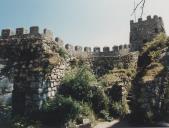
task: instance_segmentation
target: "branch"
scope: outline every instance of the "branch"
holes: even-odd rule
[[[132,16],[136,11],[141,4],[141,10],[142,10],[140,18],[141,17],[142,17],[144,10],[144,8],[146,0],[141,0],[136,6],[133,10],[133,11],[131,15]]]
[[[142,10],[140,18],[141,17],[142,17],[144,10],[144,8],[146,0],[143,0],[143,3],[141,9]]]

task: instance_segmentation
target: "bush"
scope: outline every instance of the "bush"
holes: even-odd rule
[[[69,55],[63,48],[59,48],[58,51],[59,55],[65,59],[66,59],[70,56]]]
[[[62,82],[62,85],[59,91],[60,93],[61,94],[68,97],[69,96],[70,96],[74,99],[78,101],[82,101],[86,102],[91,105],[95,113],[100,113],[100,111],[105,110],[107,110],[108,100],[102,88],[100,88],[94,84],[98,84],[97,83],[96,79],[94,75],[89,68],[85,67],[80,67],[82,68],[77,68],[72,70],[67,73]]]
[[[79,124],[83,123],[82,122],[82,119],[90,119],[91,122],[94,123],[95,119],[94,113],[92,109],[91,105],[88,104],[83,102],[80,102],[80,113],[77,119],[76,118],[76,123]]]
[[[32,128],[40,128],[41,127],[41,123],[38,121],[34,121],[24,117],[16,116],[17,117],[13,117],[11,125],[12,128],[29,128],[27,127]]]
[[[78,103],[74,101],[70,98],[66,98],[60,95],[56,95],[56,98],[54,100],[50,100],[43,105],[43,108],[41,112],[42,116],[41,117],[42,122],[46,124],[53,125],[53,124],[59,126],[63,126],[63,125],[71,120],[72,120],[76,119],[80,112],[80,107],[79,103]]]
[[[105,94],[102,88],[101,88],[94,86],[92,88],[93,95],[91,99],[92,103],[92,107],[96,114],[97,113],[99,116],[100,114],[100,112],[104,110],[104,111],[108,111],[108,101],[109,103],[108,98]]]
[[[74,99],[78,101],[82,101],[88,103],[86,104],[90,104],[92,108],[95,113],[100,116],[100,112],[104,110],[107,111],[108,109],[108,99],[105,94],[104,91],[104,89],[100,88],[94,84],[98,84],[97,83],[96,79],[94,75],[89,68],[84,66],[85,67],[77,68],[76,68],[68,72],[64,78],[62,82],[62,85],[59,91],[60,93],[61,94],[68,97],[70,96]]]
[[[77,101],[82,101],[89,102],[92,96],[92,94],[91,85],[96,84],[96,79],[94,75],[92,73],[90,69],[86,67],[81,67],[83,68],[76,68],[69,71],[65,76],[62,82],[62,86],[61,86],[59,91],[60,93],[61,94],[66,96],[70,96],[74,99],[79,100]]]
[[[119,102],[114,102],[111,104],[110,105],[110,114],[114,117],[119,117],[123,118],[124,116],[128,114],[128,109],[129,111],[128,106],[128,105],[124,103],[123,104],[120,100]]]

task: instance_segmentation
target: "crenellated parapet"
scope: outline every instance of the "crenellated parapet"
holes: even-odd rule
[[[106,46],[102,48],[97,46],[98,47],[92,47],[94,48],[88,47],[84,47],[84,48],[81,46],[74,46],[70,44],[67,44],[66,43],[65,48],[67,51],[75,56],[88,54],[92,55],[96,57],[103,56],[101,57],[106,56],[120,56],[128,54],[128,53],[130,49],[130,45],[126,44],[117,46],[109,47]]]
[[[147,18],[145,20],[141,18],[137,18],[139,19],[135,22],[134,20],[130,20],[130,24],[133,25],[133,24],[137,25],[145,23],[149,23],[158,22],[162,22],[162,17],[157,17],[159,16],[155,15],[153,17],[149,15],[148,17],[147,15]]]
[[[10,29],[3,29],[1,32],[0,40],[4,40],[8,41],[8,39],[16,39],[20,38],[21,39],[30,38],[45,39],[55,41],[56,44],[58,44],[58,46],[63,48],[67,50],[71,55],[76,56],[86,56],[90,55],[99,57],[100,56],[117,56],[126,55],[129,51],[130,46],[126,44],[124,45],[109,47],[106,46],[102,48],[97,46],[92,48],[90,47],[74,46],[70,44],[64,44],[64,41],[58,37],[54,38],[53,39],[53,34],[50,30],[46,29],[42,29],[44,30],[41,32],[38,26],[33,26],[28,29],[30,30],[23,28],[16,28],[16,30],[14,31]]]
[[[23,28],[16,28],[14,32],[12,29],[4,29],[1,31],[1,35],[0,38],[2,39],[17,38],[23,38],[28,37],[32,38],[30,37],[44,38],[49,39],[53,39],[53,34],[50,30],[46,29],[42,30],[44,31],[42,32],[39,31],[39,27],[37,26],[33,26],[29,28],[29,32],[27,29]]]

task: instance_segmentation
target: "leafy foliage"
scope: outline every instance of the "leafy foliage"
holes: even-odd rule
[[[119,117],[123,118],[124,116],[128,114],[129,109],[127,104],[125,103],[123,103],[120,101],[116,102],[112,102],[110,105],[110,114],[114,117]]]
[[[17,116],[13,118],[11,123],[11,127],[14,128],[29,128],[27,127],[34,128],[40,128],[41,127],[41,123],[38,121],[31,120],[24,117],[21,117]]]
[[[60,95],[56,95],[56,98],[54,100],[50,100],[43,105],[43,108],[41,113],[42,115],[42,119],[41,119],[43,123],[48,124],[55,124],[59,126],[63,125],[69,121],[74,119],[79,115],[80,111],[80,105],[76,102],[74,101],[70,98],[66,98]]]
[[[59,47],[58,52],[60,56],[61,57],[65,59],[67,59],[69,56],[70,55],[66,52],[67,51],[62,48],[60,48]]]
[[[67,96],[71,96],[74,99],[78,101],[82,101],[87,102],[87,103],[92,105],[93,110],[97,113],[98,113],[102,110],[107,109],[108,100],[105,95],[103,90],[95,85],[97,82],[95,77],[91,71],[88,67],[83,67],[79,68],[76,68],[68,72],[63,81],[62,80],[62,85],[60,89],[60,93],[63,95]]]

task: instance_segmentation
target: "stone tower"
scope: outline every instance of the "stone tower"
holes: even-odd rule
[[[144,44],[145,43],[152,40],[156,35],[162,32],[166,33],[165,32],[164,26],[162,18],[157,16],[156,14],[153,18],[151,16],[147,16],[147,19],[143,21],[141,17],[140,19],[139,17],[138,22],[134,22],[132,19],[130,22],[130,48],[131,46],[130,50],[133,51],[139,51],[142,47]]]

